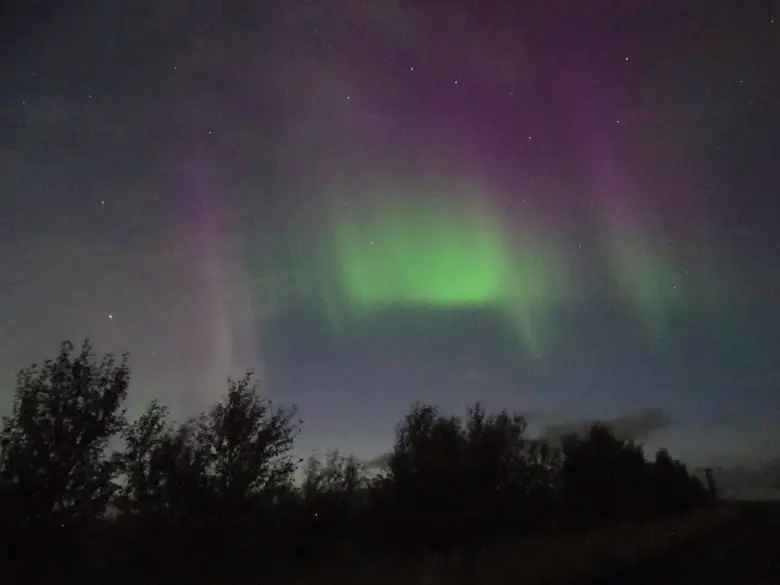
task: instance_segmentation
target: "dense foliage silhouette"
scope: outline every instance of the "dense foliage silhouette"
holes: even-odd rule
[[[399,555],[478,547],[492,539],[673,514],[710,503],[709,491],[664,449],[648,462],[640,445],[618,439],[607,427],[594,424],[584,436],[569,435],[557,446],[527,437],[525,417],[504,411],[489,414],[478,402],[462,417],[446,415],[433,405],[414,404],[399,425],[386,470],[371,477],[356,459],[332,451],[324,460],[310,459],[302,468],[303,482],[294,481],[299,463],[291,455],[301,424],[293,407],[277,407],[261,396],[252,374],[229,382],[226,394],[212,409],[184,423],[174,423],[164,405],[153,401],[136,420],[127,421],[123,406],[128,392],[129,372],[126,359],[96,358],[87,341],[78,352],[66,341],[56,359],[20,371],[11,414],[2,421],[1,475],[4,570],[13,579],[34,582],[65,569],[85,582],[165,582],[173,578],[206,583],[250,570],[259,577],[292,565],[317,564],[322,558],[357,550],[362,554],[380,551]]]

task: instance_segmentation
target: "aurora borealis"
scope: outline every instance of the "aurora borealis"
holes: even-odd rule
[[[583,245],[568,241],[566,251],[549,227],[530,211],[506,215],[477,187],[466,193],[460,185],[433,186],[380,188],[377,196],[369,190],[363,196],[368,203],[339,199],[329,206],[327,229],[318,235],[321,246],[314,258],[298,258],[308,298],[321,306],[335,332],[343,330],[347,323],[357,324],[362,316],[397,309],[492,311],[499,313],[527,352],[537,356],[554,333],[553,318],[556,310],[578,295],[577,287],[583,285],[572,274]],[[670,249],[663,234],[649,232],[626,221],[612,221],[599,230],[597,268],[616,304],[631,313],[639,329],[654,338],[663,332],[672,313],[686,302],[704,302],[710,295],[697,284],[689,269],[681,269],[681,259]]]
[[[528,350],[539,350],[539,335],[535,330],[535,319],[549,311],[562,294],[565,269],[549,245],[528,226],[513,232],[490,207],[477,198],[461,199],[446,191],[444,196],[427,202],[411,199],[405,202],[399,197],[375,204],[367,211],[349,212],[335,211],[329,236],[332,244],[331,270],[337,280],[335,287],[345,298],[345,303],[351,316],[397,308],[493,310],[499,312],[512,327]]]
[[[368,460],[386,449],[395,423],[412,401],[431,401],[456,412],[476,400],[529,413],[534,431],[596,417],[637,420],[643,412],[663,412],[641,436],[696,463],[759,461],[780,438],[780,377],[776,348],[780,330],[778,128],[777,7],[765,0],[748,3],[608,2],[481,3],[356,0],[268,2],[139,2],[132,6],[77,0],[46,8],[18,5],[0,23],[0,43],[8,59],[0,102],[3,124],[0,134],[0,382],[11,385],[17,368],[48,356],[63,338],[91,338],[97,351],[131,352],[134,409],[158,396],[179,416],[191,416],[223,391],[225,378],[254,368],[274,401],[297,403],[305,422],[301,454],[336,447]]]

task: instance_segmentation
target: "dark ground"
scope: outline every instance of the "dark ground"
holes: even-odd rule
[[[633,567],[593,585],[650,585],[692,584],[713,585],[780,585],[780,502],[737,504],[742,512],[741,518],[720,529],[714,534],[665,558]]]

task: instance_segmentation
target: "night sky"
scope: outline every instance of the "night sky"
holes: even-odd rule
[[[26,1],[0,7],[0,400],[7,409],[17,369],[56,354],[60,340],[90,338],[97,352],[131,352],[131,412],[160,396],[180,419],[208,407],[226,390],[226,377],[254,369],[273,400],[297,404],[305,423],[300,454],[334,447],[369,460],[388,450],[396,422],[416,399],[459,412],[475,401],[528,413],[533,432],[551,434],[596,418],[614,419],[629,436],[670,449],[693,465],[760,465],[780,454],[780,5],[775,1],[525,1],[314,0]]]

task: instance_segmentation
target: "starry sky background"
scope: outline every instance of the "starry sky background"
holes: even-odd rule
[[[274,400],[298,404],[305,424],[300,453],[339,447],[369,461],[389,449],[394,425],[415,399],[460,412],[475,400],[528,413],[533,432],[551,435],[594,418],[607,418],[650,446],[666,445],[693,465],[763,465],[780,456],[780,177],[780,12],[774,1],[622,2],[313,1],[30,1],[4,4],[1,10],[0,170],[0,397],[7,408],[17,369],[55,354],[60,340],[91,338],[97,352],[131,352],[133,413],[153,397],[161,397],[181,419],[207,407],[225,390],[225,378],[253,368]],[[465,275],[481,269],[468,250],[487,219],[497,225],[509,257],[523,260],[500,303],[486,298],[443,304],[435,294],[415,303],[389,282],[414,263],[418,280],[440,260]],[[344,283],[357,258],[390,293],[370,307]],[[533,343],[511,323],[511,312],[534,326]],[[333,242],[350,229],[349,254],[338,254]]]

